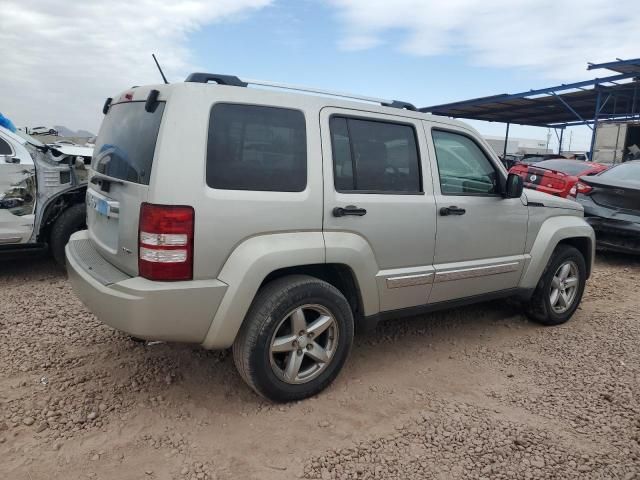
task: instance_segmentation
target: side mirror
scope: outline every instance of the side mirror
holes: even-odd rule
[[[524,185],[523,180],[519,175],[513,173],[509,173],[507,179],[506,183],[505,198],[520,198],[523,192]]]

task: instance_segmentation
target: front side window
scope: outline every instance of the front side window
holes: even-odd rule
[[[441,193],[445,195],[492,195],[498,193],[498,174],[491,162],[477,144],[467,136],[446,131],[433,130],[432,135],[435,148],[441,189]]]
[[[413,126],[386,122],[334,116],[330,121],[330,127],[334,165],[334,183],[337,191],[346,192],[417,193],[421,192],[421,177],[419,163],[419,155]]]
[[[12,155],[12,151],[11,147],[8,142],[7,143],[4,139],[0,138],[0,156],[8,156]]]
[[[303,113],[297,110],[261,106],[230,104],[217,104],[211,109],[208,138],[206,177],[208,187],[220,189],[266,191],[299,192],[306,188],[307,176],[307,155],[305,119]]]

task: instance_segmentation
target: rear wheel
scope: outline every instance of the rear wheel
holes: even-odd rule
[[[579,305],[584,291],[586,280],[586,263],[580,251],[569,245],[559,245],[554,252],[541,278],[528,306],[527,313],[530,318],[539,323],[546,325],[559,325],[569,320]]]
[[[86,207],[84,203],[80,203],[67,208],[56,220],[52,228],[49,239],[49,246],[52,254],[56,262],[63,267],[65,266],[65,247],[68,242],[71,235],[76,232],[86,228]]]
[[[351,350],[354,329],[352,312],[346,298],[332,285],[310,276],[296,275],[275,280],[261,289],[254,301],[233,346],[234,361],[242,377],[257,393],[270,400],[280,402],[299,400],[313,395],[323,390],[336,378]]]

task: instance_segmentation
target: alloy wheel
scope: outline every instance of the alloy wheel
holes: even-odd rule
[[[315,378],[323,372],[332,360],[337,348],[339,337],[338,323],[330,311],[321,305],[307,304],[299,307],[290,312],[281,320],[272,337],[269,352],[271,368],[279,379],[290,384],[300,384],[308,382]]]

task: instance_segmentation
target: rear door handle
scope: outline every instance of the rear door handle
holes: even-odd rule
[[[366,209],[360,208],[354,205],[350,205],[345,207],[335,207],[332,212],[334,217],[340,217],[348,215],[359,216],[363,216],[367,213]]]
[[[440,210],[440,215],[444,216],[453,215],[463,215],[466,213],[466,209],[460,208],[456,206],[451,206],[449,207],[442,207]]]

